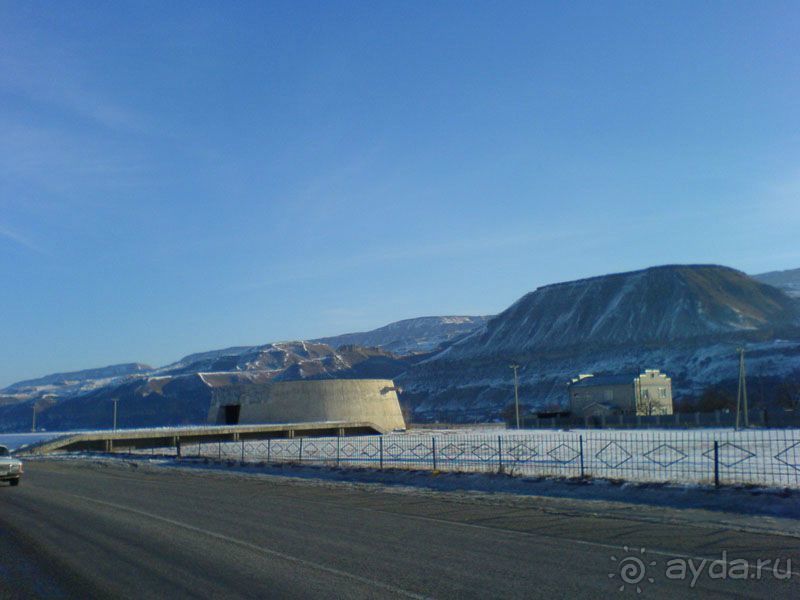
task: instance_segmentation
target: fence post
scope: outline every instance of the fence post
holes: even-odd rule
[[[244,440],[241,440],[241,462],[244,463],[245,459],[245,444]]]
[[[218,444],[218,460],[222,461],[221,460],[221,454],[222,456],[221,449],[221,441],[219,441]]]
[[[271,458],[271,438],[268,438],[267,443],[267,462],[270,462]]]
[[[336,438],[337,442],[336,447],[336,462],[337,468],[340,464],[340,442],[341,436],[337,436]]]
[[[498,473],[502,473],[503,471],[502,452],[502,436],[498,436]]]
[[[384,458],[383,445],[383,439],[382,435],[379,439],[380,463],[379,462],[380,468],[381,469],[383,469]]]
[[[437,469],[436,445],[436,441],[435,437],[432,437],[432,452],[433,466],[433,470],[436,471]]]
[[[584,460],[583,437],[584,436],[580,434],[579,439],[580,464],[580,477],[583,479],[585,475]]]
[[[714,442],[714,453],[713,451],[714,459],[714,482],[715,488],[719,488],[719,445],[717,439]]]
[[[303,439],[304,438],[300,437],[299,442],[299,449],[298,462],[302,462],[302,455],[303,443]]]

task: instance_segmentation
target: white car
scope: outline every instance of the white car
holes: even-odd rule
[[[0,481],[8,481],[12,487],[19,485],[21,475],[23,474],[23,466],[21,461],[11,456],[8,448],[4,446],[0,446]]]

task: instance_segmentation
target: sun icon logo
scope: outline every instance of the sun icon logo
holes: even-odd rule
[[[613,572],[608,574],[609,579],[614,579],[618,576],[622,583],[619,587],[619,591],[624,591],[627,584],[635,587],[637,595],[642,592],[642,588],[640,584],[645,581],[650,583],[654,583],[654,577],[647,577],[647,566],[656,566],[656,561],[645,562],[644,558],[645,548],[640,548],[637,555],[635,549],[631,550],[627,545],[623,548],[626,554],[620,558],[611,555],[611,560],[617,563],[617,572]]]

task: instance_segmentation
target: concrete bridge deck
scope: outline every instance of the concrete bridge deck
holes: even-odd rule
[[[31,445],[21,450],[20,454],[46,454],[56,452],[83,451],[107,451],[175,447],[180,455],[181,444],[221,441],[258,440],[280,438],[384,434],[384,430],[373,423],[365,422],[314,422],[304,423],[234,425],[205,426],[95,431],[70,434]]]

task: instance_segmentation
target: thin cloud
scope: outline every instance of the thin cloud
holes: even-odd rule
[[[135,187],[148,181],[146,174],[147,166],[140,153],[128,151],[122,144],[79,131],[75,132],[52,127],[41,127],[3,118],[0,114],[0,129],[5,133],[0,138],[0,176],[55,194],[81,192],[87,189],[115,189]],[[74,205],[88,202],[80,193],[72,193],[69,201]],[[12,198],[4,198],[5,203],[21,202]]]
[[[409,246],[392,250],[374,248],[365,252],[340,258],[321,259],[317,257],[274,266],[271,272],[262,274],[257,283],[247,284],[237,287],[236,292],[251,292],[294,281],[316,279],[326,276],[335,276],[343,271],[369,266],[408,261],[445,258],[467,258],[488,252],[504,250],[510,252],[514,249],[538,244],[565,240],[574,236],[573,232],[567,231],[552,230],[547,232],[496,235],[474,238],[457,238],[434,243]]]
[[[17,52],[7,52],[0,60],[0,89],[6,93],[24,97],[30,104],[45,104],[110,130],[128,132],[146,132],[149,128],[142,115],[118,103],[82,79],[80,61],[51,50],[26,48]]]
[[[42,255],[49,255],[46,251],[26,237],[11,229],[1,224],[0,225],[0,236],[17,244],[29,250]]]

